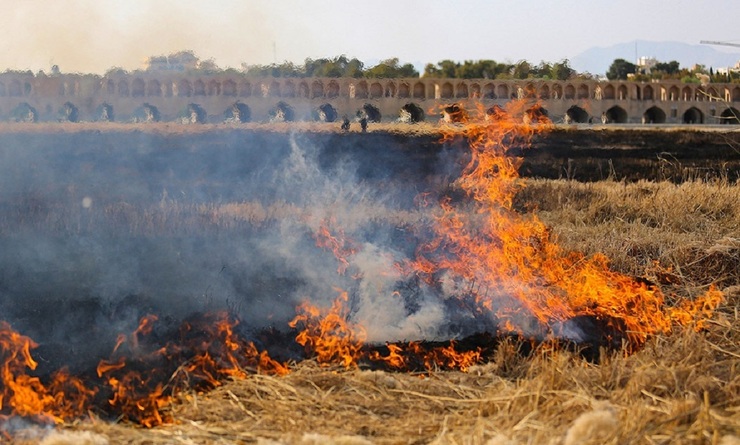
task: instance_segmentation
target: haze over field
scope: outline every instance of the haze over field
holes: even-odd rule
[[[369,65],[390,57],[397,57],[422,71],[424,64],[449,59],[457,61],[487,59],[513,62],[523,59],[533,62],[571,59],[576,69],[602,74],[606,67],[594,56],[582,57],[583,52],[596,47],[605,48],[639,39],[650,42],[678,42],[697,46],[700,39],[740,42],[740,33],[735,32],[740,3],[732,0],[712,1],[711,12],[698,13],[696,1],[644,2],[638,0],[553,2],[545,0],[534,0],[524,5],[518,2],[469,0],[451,4],[438,0],[396,2],[388,0],[377,0],[368,5],[331,0],[310,4],[296,0],[266,1],[223,0],[216,2],[188,0],[151,2],[146,0],[72,0],[64,2],[0,0],[4,13],[0,18],[0,28],[4,31],[0,40],[0,70],[13,69],[48,70],[55,63],[64,72],[89,72],[101,74],[115,65],[131,70],[138,68],[147,56],[167,54],[185,49],[192,50],[203,59],[213,58],[219,66],[240,68],[241,64],[267,64],[286,60],[301,64],[306,58],[333,57],[342,54],[358,58]],[[707,53],[740,53],[728,47],[705,47]],[[621,51],[619,56],[630,60],[635,57],[632,44],[629,51]],[[706,56],[696,56],[703,59],[692,62],[717,66]],[[681,52],[668,56],[684,63],[685,54]],[[661,56],[651,52],[637,56]]]

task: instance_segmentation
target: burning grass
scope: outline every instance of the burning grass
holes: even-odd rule
[[[650,213],[649,201],[671,201],[670,191],[636,189],[613,196],[614,183],[604,189],[541,181],[528,188],[516,174],[520,160],[506,156],[506,147],[513,141],[531,136],[534,127],[501,120],[494,125],[453,126],[446,136],[466,135],[471,148],[471,164],[431,211],[418,206],[418,213],[386,208],[358,193],[330,193],[332,211],[345,204],[341,220],[312,213],[313,204],[262,207],[245,204],[179,209],[206,217],[199,225],[232,231],[244,225],[263,235],[287,218],[313,229],[314,249],[332,253],[337,276],[347,286],[329,309],[306,298],[289,327],[303,350],[297,361],[280,362],[238,336],[229,317],[202,315],[158,331],[154,314],[143,317],[132,334],[119,336],[111,356],[98,364],[95,388],[78,390],[82,395],[107,401],[108,408],[92,408],[87,420],[78,420],[88,403],[56,388],[79,388],[68,380],[44,386],[40,379],[26,374],[38,366],[31,356],[34,342],[2,324],[4,401],[14,415],[48,417],[70,431],[71,443],[81,433],[97,433],[91,440],[112,443],[451,443],[691,443],[731,441],[738,426],[738,330],[737,229],[723,219],[737,220],[736,184],[720,183],[710,205],[703,193],[678,190],[685,207],[672,218]],[[491,334],[477,346],[468,338],[442,345],[423,342],[366,343],[366,333],[389,335],[383,330],[413,323],[430,307],[446,315],[429,320],[451,324],[438,331],[450,335],[459,325]],[[603,247],[625,232],[614,220],[631,228],[648,227],[639,243],[655,246],[656,234],[698,232],[711,247],[698,246],[693,255],[663,255],[631,248],[612,266]],[[409,257],[349,238],[382,226],[412,228]],[[576,233],[608,229],[609,233],[578,252]],[[167,213],[164,200],[147,230],[182,219]],[[377,313],[403,302],[403,318],[389,323]],[[101,413],[154,428],[143,431],[97,418]],[[125,210],[116,216],[130,226],[138,212]],[[306,157],[293,150],[290,158],[306,168]],[[15,440],[41,432],[19,430]],[[58,411],[72,404],[78,411],[68,414]],[[355,218],[359,209],[370,224]],[[6,418],[6,430],[19,418]]]

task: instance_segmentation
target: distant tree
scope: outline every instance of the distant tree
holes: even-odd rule
[[[435,65],[431,63],[429,63],[425,65],[425,66],[423,74],[424,77],[429,77],[433,78],[437,77],[441,77],[441,70]]]
[[[120,67],[111,67],[106,71],[104,75],[106,76],[125,75],[129,73],[124,69]]]
[[[408,63],[401,66],[398,58],[392,58],[380,62],[379,64],[365,71],[365,77],[374,78],[388,78],[411,77],[418,77],[419,74],[412,64]]]
[[[197,67],[198,70],[203,72],[210,73],[214,73],[222,71],[216,64],[214,59],[212,57],[211,59],[199,61]]]
[[[626,80],[628,74],[634,74],[636,71],[636,65],[623,59],[619,58],[620,59],[615,59],[607,71],[606,75],[609,80]]]
[[[577,74],[576,70],[570,67],[568,59],[563,59],[562,61],[552,64],[549,75],[550,78],[556,80],[567,80],[576,75]]]
[[[305,62],[305,75],[309,77],[363,77],[364,63],[355,58],[349,59],[346,55],[342,55],[333,59],[324,58],[315,60],[308,58]]]
[[[525,60],[521,60],[515,64],[513,69],[511,73],[515,79],[525,79],[529,78],[532,71],[532,67],[530,63]]]
[[[659,62],[653,67],[653,71],[658,71],[670,75],[678,74],[680,70],[680,66],[678,61],[673,60],[669,62]]]

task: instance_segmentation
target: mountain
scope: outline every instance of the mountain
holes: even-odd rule
[[[740,48],[735,52],[727,52],[718,50],[716,46],[699,44],[690,44],[672,41],[664,42],[655,42],[639,40],[622,43],[607,47],[594,47],[587,50],[570,59],[571,66],[579,72],[588,72],[598,75],[604,75],[614,60],[620,58],[635,63],[637,57],[653,57],[662,62],[669,62],[675,60],[680,63],[681,68],[689,68],[696,64],[701,64],[715,69],[725,67],[733,67],[740,59]]]

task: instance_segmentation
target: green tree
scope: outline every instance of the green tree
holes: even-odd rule
[[[636,65],[623,59],[619,58],[620,59],[615,59],[607,71],[606,75],[609,80],[626,80],[628,74],[634,74],[636,71]]]
[[[577,74],[576,70],[570,67],[568,59],[563,59],[562,61],[552,64],[549,77],[554,80],[567,80],[569,79]]]
[[[408,63],[403,65],[399,65],[399,58],[392,58],[380,62],[379,64],[365,71],[365,77],[374,78],[388,78],[411,77],[418,77],[419,74],[412,64]]]
[[[669,75],[673,75],[678,74],[680,70],[680,66],[678,61],[673,60],[669,62],[659,62],[653,67],[653,71],[658,71]]]

